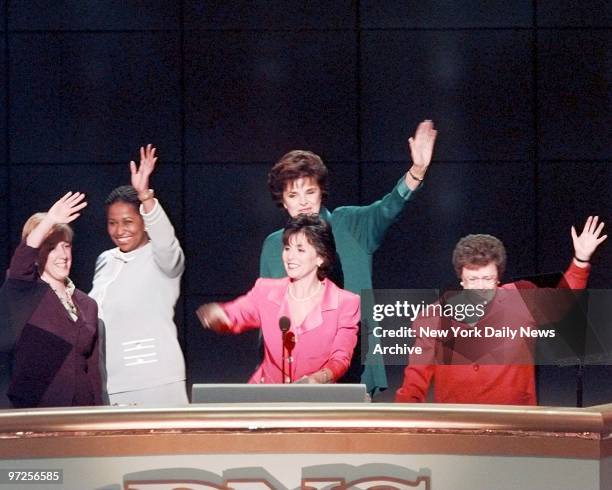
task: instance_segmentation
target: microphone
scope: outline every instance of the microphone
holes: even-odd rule
[[[293,359],[292,352],[296,344],[296,335],[290,331],[283,334],[283,345],[287,352],[287,358],[289,374],[289,382],[293,384],[293,372],[292,367]]]
[[[285,384],[286,382],[285,353],[285,348],[287,340],[287,332],[289,331],[291,323],[289,318],[285,316],[281,316],[279,320],[279,328],[282,334],[281,352],[282,366],[281,371],[282,379],[282,383]]]
[[[284,343],[285,348],[287,351],[289,356],[291,356],[293,348],[294,348],[296,344],[296,340],[295,335],[293,332],[288,332],[285,336],[283,344]],[[289,357],[289,362],[291,363],[292,361],[291,357]]]
[[[281,332],[286,333],[290,328],[290,320],[287,316],[282,316],[279,320],[279,327],[281,331]]]

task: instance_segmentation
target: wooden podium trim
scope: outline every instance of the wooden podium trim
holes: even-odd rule
[[[330,453],[445,454],[529,456],[595,459],[612,456],[611,426],[612,422],[612,405],[583,409],[465,405],[317,404],[277,404],[239,405],[203,405],[172,409],[85,408],[14,410],[0,413],[0,457],[6,459],[33,457],[121,456],[179,454],[258,453]]]

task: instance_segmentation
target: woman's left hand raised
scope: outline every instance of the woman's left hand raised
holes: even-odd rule
[[[79,211],[88,205],[85,200],[85,194],[78,192],[75,193],[69,192],[54,203],[47,213],[46,219],[47,218],[51,225],[60,224],[66,224],[71,222],[78,218],[80,215]]]
[[[153,144],[149,144],[145,147],[140,147],[140,167],[133,161],[130,162],[131,184],[137,192],[140,194],[149,190],[149,178],[155,168],[157,158],[155,155],[157,149],[151,145]]]
[[[421,122],[418,126],[414,136],[409,138],[408,143],[410,153],[412,162],[412,166],[410,170],[418,179],[423,179],[432,159],[437,133],[434,127],[434,123],[430,120],[426,120]]]
[[[604,227],[604,222],[599,222],[599,216],[589,216],[587,219],[581,234],[578,235],[574,226],[571,229],[571,234],[573,242],[575,257],[579,262],[588,262],[597,248],[607,237],[607,235],[601,235]]]

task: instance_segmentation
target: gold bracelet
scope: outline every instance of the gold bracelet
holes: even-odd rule
[[[138,198],[141,202],[145,202],[146,201],[154,198],[154,191],[153,189],[149,189],[138,194]]]

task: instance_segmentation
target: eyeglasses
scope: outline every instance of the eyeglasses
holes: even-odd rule
[[[484,276],[480,277],[470,276],[463,279],[463,280],[467,285],[472,286],[476,285],[479,283],[483,285],[492,286],[496,284],[498,280],[497,274],[492,276]]]

